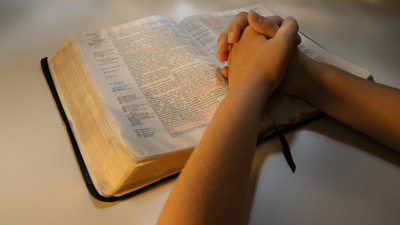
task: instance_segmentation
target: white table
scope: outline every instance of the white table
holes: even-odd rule
[[[342,1],[316,0],[223,1],[166,1],[160,0],[138,1],[125,1],[121,0],[107,1],[82,0],[78,1],[44,1],[2,0],[0,4],[0,188],[0,224],[154,224],[175,181],[169,180],[131,198],[117,203],[104,203],[91,198],[84,184],[72,148],[40,67],[40,59],[53,54],[74,32],[109,27],[153,15],[167,15],[178,21],[189,15],[234,9],[259,3],[283,17],[291,15],[298,19],[301,31],[333,53],[370,71],[378,82],[400,87],[400,1],[354,0]],[[252,202],[250,224],[400,224],[400,155],[332,118],[326,117],[286,133],[298,169],[293,175],[281,155],[279,142],[275,137],[263,142],[257,149],[251,183]]]

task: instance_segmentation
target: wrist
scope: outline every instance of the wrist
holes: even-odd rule
[[[317,87],[322,74],[323,74],[324,67],[326,64],[317,61],[308,57],[305,54],[303,59],[299,65],[296,72],[296,79],[293,86],[292,91],[292,95],[293,95],[302,99],[308,101],[309,97],[313,93],[312,91]]]
[[[259,111],[261,112],[268,98],[272,92],[272,88],[271,88],[266,85],[259,84],[255,84],[253,85],[245,85],[231,86],[230,85],[227,97],[228,96],[237,100],[237,102],[246,102],[252,107],[260,109]]]
[[[304,75],[299,83],[295,96],[296,96],[312,104],[316,103],[314,98],[325,93],[326,86],[329,81],[329,76],[332,66],[325,63],[320,62],[307,57],[309,59],[305,61],[304,66],[302,73]]]

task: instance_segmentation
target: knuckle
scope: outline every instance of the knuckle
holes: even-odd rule
[[[225,31],[224,29],[223,33],[222,31],[218,38],[218,42],[219,41],[223,39],[227,38],[228,30],[227,28]]]
[[[290,49],[290,46],[287,40],[283,39],[280,39],[276,40],[276,46],[280,46],[278,47],[285,51],[288,49]]]
[[[247,33],[252,31],[253,29],[252,30],[251,26],[248,26],[244,29],[243,33]]]
[[[274,15],[269,17],[273,22],[279,26],[281,26],[282,22],[283,22],[283,18],[277,15]]]
[[[274,21],[268,18],[267,18],[265,19],[264,20],[264,25],[268,27],[274,27],[272,26],[276,23]]]
[[[247,17],[247,14],[249,13],[245,12],[241,12],[237,14],[235,18]]]

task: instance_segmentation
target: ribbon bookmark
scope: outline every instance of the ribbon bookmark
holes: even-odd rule
[[[286,139],[281,131],[277,128],[275,124],[274,123],[274,127],[279,137],[281,144],[283,148],[283,153],[285,158],[293,173],[295,172],[296,166],[293,160],[289,146],[286,140]]]

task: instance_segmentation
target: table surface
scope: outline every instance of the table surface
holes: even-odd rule
[[[99,202],[90,196],[85,186],[64,127],[40,67],[40,59],[51,55],[75,32],[109,27],[153,15],[167,15],[179,22],[186,16],[234,9],[260,3],[273,12],[283,17],[292,16],[298,19],[301,31],[336,55],[369,70],[377,82],[400,88],[400,2],[387,0],[318,0],[221,1],[217,0],[173,1],[156,0],[142,1],[115,0],[111,1],[80,0],[64,1],[45,1],[1,0],[0,5],[0,136],[0,224],[155,224],[165,201],[176,180],[171,179],[126,200],[114,203]],[[400,224],[400,155],[353,129],[330,117],[325,117],[286,133],[297,167],[296,173],[292,174],[281,153],[279,141],[275,138],[269,139],[257,146],[251,180],[251,210],[249,224]]]

